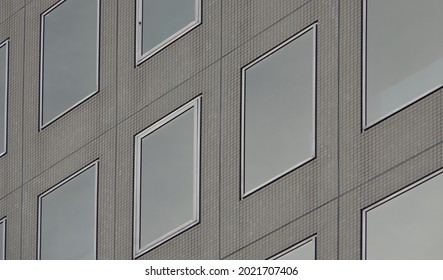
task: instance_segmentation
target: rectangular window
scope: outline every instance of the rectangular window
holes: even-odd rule
[[[134,251],[136,257],[154,248],[193,226],[199,222],[199,195],[200,107],[200,96],[140,133],[135,138],[135,208]]]
[[[315,154],[315,106],[316,84],[316,24],[314,24],[257,59],[242,69],[242,103],[243,109],[242,118],[242,193],[243,197],[257,190],[314,158]]]
[[[7,148],[7,114],[8,80],[8,54],[9,50],[8,45],[8,40],[0,44],[0,156],[6,154]]]
[[[313,236],[293,246],[274,256],[270,259],[277,260],[315,260],[316,258],[316,236]]]
[[[4,218],[0,220],[0,260],[5,260],[6,258],[6,218]]]
[[[443,83],[443,78],[441,74],[443,70],[443,37],[440,36],[443,19],[440,12],[443,8],[443,1],[427,0],[420,1],[412,0],[363,0],[363,7],[363,64],[363,126],[368,127],[375,124],[416,101],[442,87]]]
[[[363,233],[363,246],[362,255],[363,259],[377,259],[382,260],[389,259],[393,260],[406,259],[418,260],[419,259],[432,259],[439,260],[443,259],[443,222],[442,218],[443,210],[443,168],[435,173],[430,175],[419,181],[370,206],[362,211]]]
[[[41,15],[41,58],[40,81],[40,128],[43,128],[94,94],[99,91],[99,77],[98,73],[99,65],[98,59],[99,55],[99,0],[62,0]]]
[[[96,259],[96,227],[97,205],[98,162],[94,162],[66,179],[39,196],[38,201],[39,206],[38,237],[38,259],[47,260],[86,260]]]
[[[141,63],[201,23],[201,0],[137,0],[137,12],[138,16],[137,23],[137,62]]]

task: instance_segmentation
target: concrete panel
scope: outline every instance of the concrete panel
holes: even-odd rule
[[[221,44],[221,1],[211,0],[203,0],[202,5],[202,23],[198,26],[138,66],[135,61],[135,10],[135,1],[120,1],[119,7],[118,30],[119,35],[118,42],[119,55],[118,60],[118,123],[122,121],[177,87],[196,74],[207,70],[206,68],[220,58]]]
[[[22,190],[21,188],[14,191],[5,197],[0,199],[0,219],[6,218],[6,260],[17,260],[21,259],[21,255],[20,248],[22,231],[21,228],[21,218],[22,196]]]
[[[12,17],[0,24],[0,44],[9,38],[9,61],[7,109],[7,153],[0,157],[0,198],[5,196],[22,185],[22,130],[23,120],[22,118],[23,112],[22,108],[23,104],[23,56],[24,40],[25,36],[24,31],[24,10],[21,10]]]
[[[0,24],[7,20],[8,19],[13,16],[15,17],[17,12],[24,7],[25,3],[25,0],[3,0],[1,4],[2,5],[0,11]]]
[[[443,141],[443,107],[441,106],[443,97],[442,90],[437,91],[418,101],[366,130],[362,130],[362,93],[361,89],[362,81],[362,12],[361,1],[340,1],[340,74],[340,110],[339,114],[340,122],[339,126],[340,140],[340,192],[343,193],[370,180],[403,162]]]
[[[339,209],[339,230],[340,234],[339,239],[339,253],[340,251],[339,259],[361,259],[362,224],[361,217],[361,210],[378,201],[417,181],[438,170],[442,167],[443,157],[443,144],[441,143],[429,149],[388,170],[376,177],[360,185],[357,185],[352,189],[341,195]]]
[[[201,120],[201,156],[200,185],[200,223],[140,257],[140,259],[219,259],[219,216],[218,212],[219,206],[219,151],[220,91],[219,86],[220,64],[216,63],[205,71],[200,73],[161,98],[118,125],[117,169],[116,224],[116,259],[132,259],[133,222],[134,176],[134,136],[173,111],[200,95],[202,99],[201,107],[202,111]]]
[[[337,73],[337,1],[311,1],[310,2],[256,36],[223,58],[222,82],[221,161],[221,234],[222,258],[309,212],[336,197],[338,193],[337,180]],[[317,48],[317,90],[316,111],[317,117],[316,158],[289,173],[240,201],[240,180],[241,110],[241,68],[310,25],[318,21]]]
[[[39,89],[40,55],[40,14],[48,9],[58,1],[46,0],[44,1],[34,1],[26,6],[26,37],[25,62],[26,66],[25,73],[25,86],[26,98],[24,104],[24,152],[26,159],[24,163],[24,180],[27,182],[45,170],[116,125],[116,45],[116,21],[117,5],[116,1],[101,1],[100,52],[100,67],[99,92],[86,100],[43,129],[39,132]]]
[[[267,259],[304,240],[311,236],[316,235],[316,260],[337,259],[338,254],[337,247],[338,229],[338,225],[336,221],[337,217],[338,206],[337,199],[335,199],[315,209],[279,228],[261,237],[257,240],[241,248],[224,258],[226,259],[256,259],[260,260]]]
[[[97,229],[97,259],[114,259],[114,240],[115,178],[116,174],[115,169],[115,141],[116,131],[113,129],[98,138],[53,166],[23,186],[23,210],[22,247],[22,259],[36,259],[37,255],[37,240],[38,196],[76,172],[94,161],[98,160],[98,206]]]
[[[233,0],[222,1],[222,52],[223,56],[245,43],[260,33],[291,14],[298,9],[300,9],[312,0],[245,0],[241,1]],[[330,5],[334,5],[334,0]],[[278,33],[280,31],[274,31]]]

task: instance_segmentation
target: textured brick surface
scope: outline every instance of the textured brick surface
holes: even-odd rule
[[[167,93],[201,71],[206,71],[206,68],[220,58],[220,52],[221,38],[220,34],[221,8],[221,1],[211,0],[204,0],[202,6],[202,23],[156,54],[135,68],[135,60],[135,1],[120,1],[119,6],[118,30],[119,34],[118,47],[118,118],[119,122],[127,118],[145,106],[161,98]]]
[[[337,6],[335,1],[311,1],[290,15],[268,28],[223,58],[222,87],[222,100],[221,147],[222,151],[221,176],[221,258],[256,240],[274,230],[281,227],[334,198],[338,194],[337,181],[337,144],[336,125],[337,117],[337,49],[336,20]],[[318,21],[317,48],[317,82],[316,105],[317,123],[316,158],[270,184],[243,200],[239,200],[240,184],[240,152],[241,94],[241,68],[310,25]]]
[[[7,153],[0,157],[0,198],[5,196],[22,185],[22,141],[23,87],[23,46],[25,34],[24,33],[24,10],[21,10],[12,17],[0,24],[0,44],[9,39],[8,93],[7,107]]]
[[[23,186],[22,233],[22,259],[35,259],[37,255],[37,220],[38,196],[55,185],[94,161],[99,160],[98,191],[97,254],[98,259],[114,259],[114,221],[115,173],[115,129],[112,129],[87,145],[44,172]]]
[[[100,91],[77,106],[39,132],[39,78],[40,56],[40,14],[59,1],[49,0],[43,1],[34,1],[26,6],[26,23],[25,30],[26,34],[25,61],[25,89],[26,97],[24,101],[24,140],[24,179],[27,182],[45,170],[116,125],[116,88],[115,84],[116,76],[116,31],[117,3],[113,1],[101,1],[100,52]]]
[[[22,233],[21,228],[21,219],[22,197],[22,191],[23,190],[19,189],[14,191],[7,196],[0,199],[0,219],[7,218],[6,227],[6,259],[9,260],[17,259],[21,259],[21,250],[20,252],[21,244],[21,237]]]
[[[426,97],[369,129],[362,131],[361,66],[362,31],[361,0],[202,0],[202,23],[137,67],[135,59],[135,0],[101,1],[100,56],[100,91],[40,132],[38,128],[39,105],[40,15],[59,0],[2,0],[0,6],[0,42],[10,38],[10,67],[8,113],[8,153],[0,158],[0,218],[7,216],[7,259],[35,259],[37,247],[37,196],[95,160],[99,159],[98,214],[98,259],[133,259],[134,136],[197,96],[202,96],[200,223],[140,257],[146,259],[266,259],[312,235],[317,234],[317,259],[359,259],[361,255],[361,210],[371,204],[443,167],[443,95],[441,90]],[[316,158],[240,201],[241,68],[314,22],[318,23],[317,45]]]
[[[16,13],[23,8],[25,4],[25,0],[2,0],[1,2],[0,15],[0,24],[12,17],[16,17]]]
[[[200,223],[171,240],[142,256],[142,259],[218,259],[218,232],[219,172],[219,124],[220,92],[219,88],[220,64],[216,63],[207,69],[170,92],[162,98],[141,110],[130,118],[118,125],[117,168],[118,172],[117,181],[117,208],[116,241],[116,259],[126,259],[132,257],[133,220],[134,156],[134,136],[183,105],[200,95],[202,99],[201,148]]]

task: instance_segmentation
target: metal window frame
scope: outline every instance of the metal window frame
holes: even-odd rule
[[[135,58],[136,66],[141,64],[148,59],[165,48],[196,27],[202,22],[201,9],[202,4],[202,0],[195,0],[195,15],[194,20],[172,35],[164,40],[148,51],[144,53],[142,49],[143,31],[143,0],[136,0],[136,47],[135,49],[136,53]]]
[[[316,234],[312,236],[311,236],[296,244],[284,250],[269,258],[269,260],[276,260],[285,255],[309,243],[309,242],[313,242],[314,252],[314,260],[317,260],[317,236]]]
[[[201,124],[201,96],[199,96],[176,110],[139,133],[134,138],[134,160],[134,222],[133,245],[133,258],[136,258],[159,246],[196,225],[200,222],[200,146]],[[193,178],[194,184],[194,216],[192,220],[186,222],[180,226],[168,232],[147,244],[143,245],[140,244],[141,236],[141,225],[140,221],[141,203],[141,157],[142,139],[177,118],[190,109],[194,109],[194,146],[194,160],[193,164],[194,170]]]
[[[367,257],[367,213],[372,210],[386,203],[407,192],[438,176],[443,174],[443,168],[440,169],[399,190],[388,196],[362,209],[361,212],[362,229],[361,236],[361,259],[366,261]]]
[[[37,239],[37,259],[40,260],[41,258],[41,239],[42,235],[41,232],[42,228],[41,224],[42,220],[42,210],[41,212],[42,205],[42,201],[45,196],[51,193],[61,187],[66,183],[77,176],[82,174],[82,173],[90,168],[94,167],[96,168],[95,177],[95,194],[94,217],[95,221],[94,234],[94,259],[97,259],[97,239],[98,229],[97,231],[98,223],[97,225],[98,219],[98,194],[99,172],[99,160],[95,160],[95,161],[89,164],[73,174],[66,178],[38,196],[38,219],[37,224],[38,222]]]
[[[431,94],[443,88],[443,82],[439,85],[428,90],[402,105],[372,122],[373,123],[368,123],[367,116],[367,110],[368,112],[367,103],[367,39],[367,10],[368,0],[362,0],[362,61],[361,92],[362,107],[361,120],[361,128],[362,132],[376,125],[417,102]]]
[[[7,154],[7,150],[8,130],[8,106],[9,84],[9,39],[6,39],[4,42],[0,43],[0,49],[4,47],[6,48],[6,52],[5,65],[6,66],[5,73],[5,89],[4,87],[5,95],[4,99],[5,103],[4,107],[5,113],[3,117],[4,117],[4,144],[2,148],[2,151],[0,151],[0,157],[1,157],[6,154]]]
[[[39,131],[43,130],[43,129],[51,124],[57,120],[100,91],[100,25],[101,19],[100,14],[101,4],[101,0],[94,0],[97,1],[97,30],[96,53],[97,57],[96,66],[96,89],[86,96],[74,104],[67,108],[62,112],[46,123],[43,123],[43,115],[44,81],[44,77],[43,73],[44,67],[44,46],[45,24],[45,16],[65,2],[71,0],[61,0],[52,6],[47,10],[41,14],[40,43],[40,59],[39,98]]]
[[[3,238],[0,241],[3,245],[3,250],[4,251],[0,252],[0,258],[2,255],[2,259],[1,257],[0,260],[6,260],[6,238],[7,230],[6,232],[7,222],[7,217],[3,217],[5,218],[0,219],[0,232],[1,230],[3,234]]]
[[[243,199],[275,181],[294,170],[302,166],[316,158],[316,154],[317,146],[316,142],[317,134],[317,124],[316,126],[317,118],[316,113],[317,91],[317,29],[318,21],[309,26],[265,53],[248,64],[241,69],[241,182],[240,199]],[[310,31],[313,31],[313,77],[312,81],[313,85],[312,100],[313,108],[312,112],[313,116],[312,124],[313,130],[313,136],[314,142],[312,146],[311,156],[280,173],[247,192],[245,190],[245,131],[246,125],[245,121],[246,89],[246,71],[253,66],[265,59],[303,35]]]

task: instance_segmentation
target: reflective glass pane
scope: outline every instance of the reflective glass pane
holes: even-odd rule
[[[162,46],[163,43],[172,36],[177,35],[178,32],[197,21],[196,12],[198,1],[194,0],[142,0],[142,54]]]
[[[5,258],[5,241],[6,221],[4,220],[0,220],[0,260],[4,260]]]
[[[7,130],[6,132],[7,116],[7,82],[8,76],[7,78],[8,66],[8,43],[3,43],[0,48],[0,156],[6,152],[6,138]]]
[[[437,0],[367,0],[367,92],[366,96],[367,102],[367,124],[369,125],[391,114],[420,97],[434,90],[443,84],[443,36],[440,36],[443,19],[440,12],[443,8],[443,1]]]
[[[246,194],[280,176],[306,161],[314,157],[315,149],[314,105],[315,99],[315,26],[306,32],[265,57],[260,58],[244,70],[244,158],[244,190]]]
[[[98,90],[98,0],[66,0],[44,15],[43,21],[42,68],[42,127],[52,121]]]
[[[160,122],[162,123],[154,129],[148,129],[148,134],[142,132],[141,144],[140,183],[139,243],[137,247],[141,250],[154,246],[194,223],[198,220],[196,211],[198,180],[196,176],[198,165],[197,137],[196,133],[197,119],[196,107],[191,107],[178,115],[170,116]]]
[[[96,220],[97,168],[97,164],[95,164],[75,175],[39,197],[40,201],[40,258],[46,260],[54,260],[63,259],[68,260],[95,259]]]
[[[443,259],[443,205],[442,201],[443,195],[443,175],[440,174],[397,196],[391,197],[366,213],[366,259]]]
[[[315,242],[316,241],[312,240],[300,246],[297,246],[293,249],[291,249],[287,252],[285,252],[280,256],[275,259],[282,260],[315,260]]]

